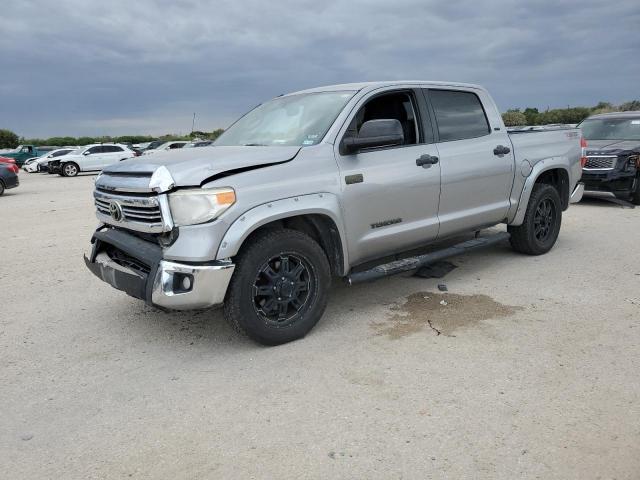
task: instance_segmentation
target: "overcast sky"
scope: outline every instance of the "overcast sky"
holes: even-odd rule
[[[257,0],[213,1],[181,0],[4,0],[0,9],[0,126],[25,136],[187,133],[191,128],[192,113],[196,112],[196,129],[208,131],[222,127],[255,104],[282,93],[326,84],[373,80],[398,79],[445,80],[480,83],[490,90],[502,111],[512,107],[539,106],[592,105],[602,100],[616,103],[640,97],[640,0],[593,1],[471,0],[428,1],[376,0],[321,1]]]

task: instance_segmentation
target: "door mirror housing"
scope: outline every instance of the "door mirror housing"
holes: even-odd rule
[[[388,146],[400,145],[404,143],[404,133],[401,123],[396,119],[377,119],[364,122],[357,136],[345,137],[342,142],[341,149],[343,153],[350,154],[356,153],[363,149]]]
[[[88,150],[82,153],[84,154],[82,155],[87,156],[91,154],[92,153]]]

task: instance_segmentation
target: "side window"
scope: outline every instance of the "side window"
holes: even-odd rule
[[[179,143],[174,143],[169,146],[169,149],[178,149],[183,147],[183,144]]]
[[[92,147],[87,151],[91,154],[101,153],[102,151],[102,147],[100,146],[96,146]]]
[[[367,102],[358,112],[350,124],[347,131],[346,136],[357,135],[365,121],[383,119],[396,119],[401,123],[404,135],[404,141],[403,145],[410,145],[419,143],[420,139],[415,102],[410,94],[406,92],[395,92],[375,97]]]
[[[429,90],[428,94],[435,113],[440,141],[448,141],[480,137],[490,133],[490,128],[483,107],[477,95],[471,92],[444,90]]]
[[[56,152],[50,155],[50,157],[56,157],[64,155],[69,152],[66,150],[63,150]]]
[[[103,149],[104,152],[107,153],[121,152],[123,150],[120,147],[111,145],[112,146],[104,146]]]

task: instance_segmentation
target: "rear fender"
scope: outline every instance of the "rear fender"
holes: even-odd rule
[[[566,157],[552,157],[540,161],[535,164],[531,170],[531,172],[526,179],[516,209],[511,209],[507,220],[508,225],[517,226],[522,225],[530,197],[535,183],[544,172],[554,169],[563,169],[571,179],[567,166],[567,161]]]

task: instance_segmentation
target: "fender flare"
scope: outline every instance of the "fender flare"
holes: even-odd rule
[[[534,186],[538,179],[544,172],[555,169],[561,169],[565,171],[570,179],[570,173],[567,167],[568,158],[564,157],[550,157],[537,162],[533,167],[524,184],[517,207],[512,217],[507,221],[508,225],[517,226],[522,225],[531,194]]]
[[[247,211],[238,217],[226,231],[221,241],[215,259],[225,259],[235,256],[248,236],[260,227],[277,220],[303,215],[317,214],[329,217],[336,226],[339,234],[343,260],[343,271],[345,275],[349,270],[349,264],[345,230],[342,221],[341,207],[338,198],[335,194],[323,192],[292,197],[266,203],[255,207]]]

